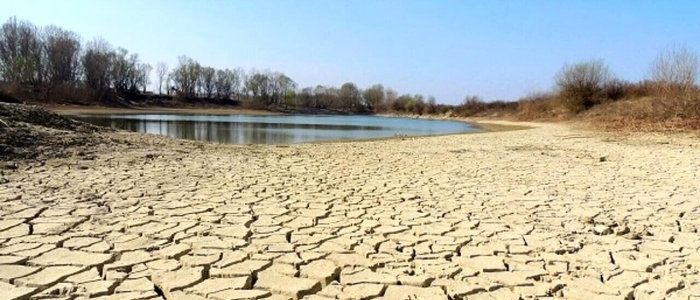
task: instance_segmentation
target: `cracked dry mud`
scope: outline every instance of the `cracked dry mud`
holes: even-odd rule
[[[669,144],[650,138],[608,141],[600,137],[558,125],[541,125],[533,130],[379,141],[285,146],[246,146],[204,145],[130,133],[107,133],[133,141],[130,146],[110,146],[97,149],[94,159],[63,158],[3,171],[0,201],[0,299],[314,299],[666,299],[697,299],[700,295],[699,212],[700,148],[695,140],[675,136]]]

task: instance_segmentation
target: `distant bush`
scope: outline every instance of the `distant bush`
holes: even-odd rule
[[[631,84],[625,81],[617,79],[613,79],[604,84],[602,91],[602,95],[605,100],[617,101],[624,98],[628,96],[628,93],[630,89]]]
[[[640,98],[650,96],[654,94],[656,90],[656,86],[653,81],[646,80],[636,83],[628,84],[626,94],[626,98]]]
[[[675,118],[680,118],[684,119],[693,118],[700,118],[700,91],[696,85],[699,76],[700,68],[700,59],[697,53],[681,46],[676,46],[662,52],[658,55],[651,67],[651,79],[656,88],[655,95],[658,101],[663,101],[662,106],[665,112]]]
[[[413,114],[420,115],[422,115],[425,109],[426,105],[423,101],[417,101],[413,103],[412,110]]]
[[[257,110],[263,110],[269,108],[264,104],[259,101],[251,99],[250,99],[245,100],[240,102],[242,108],[246,109]]]
[[[676,97],[682,94],[692,92],[698,79],[698,74],[700,67],[700,60],[697,53],[691,51],[684,47],[673,47],[659,54],[655,60],[651,68],[651,78],[659,87],[665,96]]]
[[[466,96],[462,104],[454,108],[454,115],[462,117],[472,117],[495,116],[513,115],[517,110],[518,103],[511,101],[505,101],[499,100],[487,102],[483,100],[480,96]]]
[[[571,65],[565,65],[555,77],[556,84],[559,89],[559,96],[564,106],[571,112],[576,113],[586,110],[601,102],[603,97],[602,93],[605,86],[611,79],[611,74],[607,66],[600,59]]]

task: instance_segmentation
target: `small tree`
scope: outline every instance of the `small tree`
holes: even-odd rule
[[[200,74],[200,81],[204,92],[207,98],[211,98],[215,90],[216,80],[216,69],[209,67],[202,67]]]
[[[427,104],[425,108],[425,113],[428,114],[434,114],[437,112],[437,108],[436,99],[434,96],[430,95],[428,98]]]
[[[606,84],[611,80],[612,76],[608,68],[602,60],[593,60],[570,65],[565,65],[555,77],[555,82],[559,90],[559,95],[565,107],[572,112],[576,113],[588,109],[602,101],[602,92]]]
[[[652,65],[651,72],[651,78],[659,87],[664,94],[668,96],[678,96],[679,92],[684,95],[692,90],[697,82],[700,63],[697,53],[691,51],[684,47],[673,47],[659,54]]]
[[[222,99],[229,99],[232,92],[232,85],[234,74],[231,70],[227,69],[223,70],[217,70],[214,83],[215,83],[215,87],[217,98]]]
[[[146,63],[142,63],[137,65],[137,76],[136,74],[137,80],[137,86],[140,86],[143,94],[144,92],[144,95],[147,91],[147,86],[151,83],[150,78],[150,72],[152,71],[152,67],[150,64]]]
[[[187,98],[196,96],[196,89],[199,82],[201,67],[199,63],[186,56],[177,57],[179,62],[176,68],[172,70],[171,75],[172,81],[178,93]]]
[[[166,90],[167,88],[168,90],[168,85],[166,82],[168,71],[168,67],[166,63],[164,62],[158,62],[156,66],[156,74],[158,82],[158,94],[162,96],[162,88],[165,83]]]
[[[384,87],[380,84],[376,84],[364,90],[362,94],[365,105],[368,109],[375,110],[381,105],[385,98]]]
[[[359,88],[355,84],[351,82],[347,82],[342,85],[339,92],[340,92],[341,106],[344,109],[357,109],[360,104],[361,94]]]

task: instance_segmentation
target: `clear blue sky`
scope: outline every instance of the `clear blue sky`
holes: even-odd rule
[[[100,35],[115,45],[139,53],[142,59],[154,65],[159,60],[174,66],[178,55],[186,54],[203,64],[219,68],[269,69],[283,71],[302,86],[337,85],[351,80],[362,88],[379,82],[402,93],[433,94],[441,103],[458,103],[468,94],[482,95],[486,99],[515,99],[529,92],[551,89],[553,76],[564,63],[590,59],[604,59],[616,75],[635,82],[647,76],[651,62],[659,51],[671,45],[682,45],[700,52],[700,4],[697,0],[677,1],[642,0],[614,1],[605,0],[571,1],[555,0],[503,1],[439,0],[435,1],[387,0],[167,0],[130,1],[74,0],[67,1],[0,0],[0,17],[3,21],[13,15],[40,25],[53,24],[78,32],[86,41]]]

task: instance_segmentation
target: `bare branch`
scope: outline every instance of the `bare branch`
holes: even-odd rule
[[[698,74],[700,67],[700,62],[698,54],[682,46],[675,46],[659,54],[655,60],[651,68],[651,77],[666,93],[677,92],[687,92],[692,90],[698,79]]]
[[[577,112],[588,109],[600,101],[600,95],[604,87],[613,77],[608,68],[602,60],[592,60],[594,61],[583,62],[572,65],[565,65],[555,77],[555,81],[564,104],[571,112]]]

